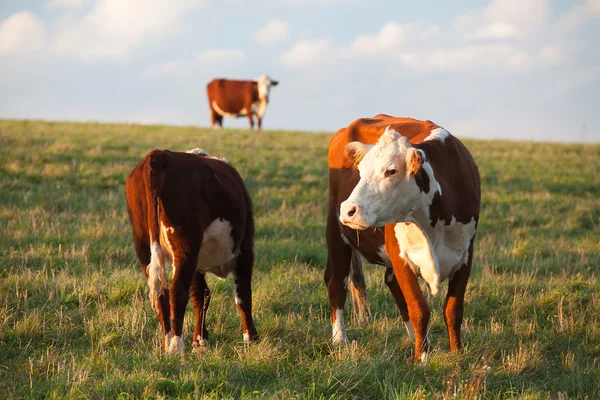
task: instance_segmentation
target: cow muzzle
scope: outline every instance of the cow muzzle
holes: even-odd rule
[[[359,205],[355,203],[348,201],[344,201],[340,206],[340,222],[345,225],[353,229],[363,230],[369,227],[371,225],[363,218],[363,214]]]

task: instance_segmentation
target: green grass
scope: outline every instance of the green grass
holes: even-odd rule
[[[383,281],[382,267],[365,266],[372,317],[362,325],[348,317],[349,347],[330,346],[329,306],[322,276],[326,259],[324,232],[327,196],[327,148],[329,135],[294,132],[213,131],[199,128],[0,120],[0,398],[106,398],[173,397],[196,398],[377,398],[600,399],[600,145],[574,145],[465,140],[482,173],[483,203],[463,327],[464,353],[450,354],[441,311],[442,296],[430,297],[432,357],[426,366],[411,366],[413,347]],[[156,147],[178,150],[200,147],[230,160],[244,177],[253,198],[257,228],[257,259],[254,278],[255,318],[262,340],[249,348],[243,344],[239,316],[233,300],[233,282],[208,279],[213,295],[207,320],[211,337],[209,349],[201,355],[190,352],[193,315],[189,307],[184,334],[186,353],[176,357],[162,354],[156,317],[148,302],[146,284],[134,253],[124,198],[124,178],[148,151]]]

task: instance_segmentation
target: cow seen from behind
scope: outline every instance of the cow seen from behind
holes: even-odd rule
[[[252,317],[252,297],[251,280],[254,261],[254,225],[251,200],[244,183],[237,171],[226,162],[206,155],[204,151],[194,150],[193,154],[163,150],[153,150],[135,167],[126,180],[126,196],[130,222],[132,226],[135,250],[148,283],[150,302],[158,317],[163,337],[162,346],[169,353],[182,352],[184,345],[182,335],[185,310],[191,294],[195,317],[195,327],[193,337],[193,347],[204,346],[209,338],[205,322],[210,297],[210,292],[204,276],[208,271],[222,279],[233,273],[235,284],[235,302],[241,314],[244,341],[256,340],[258,336]],[[166,268],[170,263],[173,267],[173,276],[169,286]]]

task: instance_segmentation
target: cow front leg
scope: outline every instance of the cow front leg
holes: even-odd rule
[[[208,332],[206,326],[206,318],[207,312],[210,302],[210,291],[207,285],[204,274],[203,274],[196,270],[190,290],[195,314],[195,328],[193,338],[193,346],[196,348],[200,348],[205,346],[208,340]]]
[[[429,352],[429,345],[427,337],[427,332],[430,316],[430,310],[417,281],[417,277],[413,271],[409,266],[400,256],[400,248],[394,232],[394,224],[390,224],[385,226],[385,249],[390,258],[396,278],[407,305],[409,319],[413,329],[415,337],[415,351],[414,358],[415,362],[420,362],[424,363],[427,361]]]
[[[340,226],[337,217],[336,207],[333,203],[329,210],[326,228],[326,232],[328,255],[327,263],[324,275],[324,281],[327,287],[330,306],[331,307],[332,341],[335,344],[344,344],[348,342],[344,318],[344,308],[346,300],[348,288],[352,250],[351,246],[343,241]]]
[[[254,250],[251,241],[241,247],[241,252],[235,261],[234,280],[235,286],[234,288],[235,302],[241,314],[243,338],[244,342],[254,341],[258,341],[258,334],[253,321],[252,312],[252,288],[251,283],[254,260]]]
[[[253,128],[254,130],[254,120],[253,115],[249,110],[248,112],[248,117],[251,131]]]
[[[449,282],[448,291],[444,304],[444,317],[449,337],[450,351],[456,351],[462,348],[461,333],[461,327],[463,318],[464,298],[468,281],[470,274],[472,261],[473,239],[469,247],[469,254],[467,263],[461,266],[459,270],[455,272]]]
[[[407,305],[403,294],[399,286],[395,276],[393,268],[388,267],[385,272],[384,279],[386,285],[389,289],[400,311],[401,317],[410,336],[414,340],[415,338],[414,331],[411,323],[410,323]]]
[[[191,284],[196,265],[196,257],[179,257],[175,254],[174,274],[170,289],[170,302],[172,319],[172,335],[167,352],[174,353],[183,351],[184,345],[182,336],[184,317],[186,308],[189,298]]]
[[[262,117],[258,116],[257,117],[257,124],[258,130],[261,130],[262,128]]]

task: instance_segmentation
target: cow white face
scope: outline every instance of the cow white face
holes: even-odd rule
[[[360,180],[347,200],[340,205],[340,222],[354,229],[362,230],[372,226],[377,227],[396,222],[407,221],[417,206],[416,201],[420,190],[413,177],[419,170],[424,159],[424,153],[420,150],[415,149],[407,140],[394,130],[387,128],[375,145],[368,145],[358,142],[352,142],[346,145],[345,152],[347,157],[357,162],[360,175]]]
[[[259,98],[264,99],[268,99],[271,87],[276,86],[278,85],[278,81],[273,80],[270,78],[265,74],[262,75],[262,76],[257,79],[256,80],[258,88],[259,94]]]

